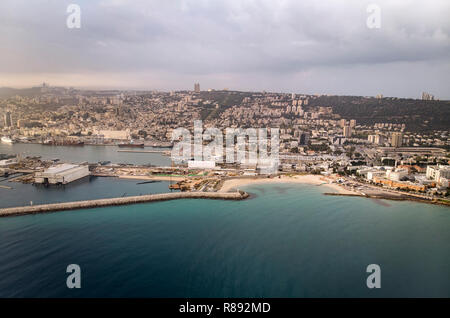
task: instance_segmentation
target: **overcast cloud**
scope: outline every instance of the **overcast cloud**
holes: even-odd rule
[[[45,81],[54,85],[99,88],[171,89],[192,89],[194,82],[200,82],[202,88],[315,93],[398,96],[418,98],[423,90],[443,99],[450,99],[450,0],[411,1],[405,0],[366,1],[362,0],[290,0],[172,0],[150,1],[128,0],[70,0],[1,0],[0,7],[0,86],[26,87]],[[66,8],[71,2],[81,6],[81,29],[68,29]],[[372,2],[381,7],[381,29],[369,29],[366,25],[368,14],[365,9]]]

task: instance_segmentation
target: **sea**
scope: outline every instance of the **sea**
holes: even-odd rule
[[[128,150],[135,151],[142,150],[146,151],[153,150],[168,150],[168,148],[160,148],[146,147],[143,149],[135,149],[120,148],[117,146],[100,146],[95,145],[75,146],[54,146],[38,144],[24,143],[20,143],[10,144],[0,143],[0,154],[11,154],[15,155],[19,154],[23,157],[30,156],[40,156],[44,159],[50,160],[53,159],[60,159],[61,161],[79,163],[83,162],[96,163],[100,161],[109,161],[116,164],[123,163],[141,165],[151,164],[157,166],[171,166],[170,156],[166,156],[161,153],[150,153],[124,152],[118,150]]]
[[[332,190],[324,185],[290,184],[254,184],[241,188],[252,194],[248,200],[238,201],[188,199],[0,218],[0,297],[88,297],[323,297],[450,297],[450,211],[448,207],[414,202],[379,200],[354,197],[324,195]],[[31,193],[34,201],[70,200],[166,191],[167,183],[136,184],[139,181],[111,178],[98,178],[64,188],[35,188]],[[81,288],[67,288],[67,267],[71,264],[79,265]],[[371,263],[379,266],[380,288],[368,288],[367,280],[371,273],[366,270]],[[0,206],[10,206],[22,201],[9,190],[0,190]]]

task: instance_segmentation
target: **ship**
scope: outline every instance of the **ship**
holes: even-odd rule
[[[144,143],[137,143],[132,140],[131,141],[130,143],[121,143],[117,145],[121,148],[125,147],[130,148],[128,147],[137,148],[144,148]]]
[[[14,142],[10,137],[4,136],[1,138],[1,142],[11,144],[15,143]]]
[[[47,139],[42,143],[43,145],[62,146],[84,146],[84,142],[82,141],[66,140],[56,141],[58,140]]]

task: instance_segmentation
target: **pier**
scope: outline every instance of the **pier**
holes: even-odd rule
[[[249,194],[240,190],[239,192],[226,193],[210,192],[180,192],[156,194],[115,198],[114,198],[80,201],[60,203],[25,206],[0,209],[0,217],[51,212],[69,210],[82,209],[132,204],[179,199],[210,199],[233,200],[242,200],[247,198]]]
[[[170,154],[170,151],[164,150],[138,150],[124,149],[126,150],[119,149],[121,150],[117,150],[117,152],[134,153],[157,153]]]

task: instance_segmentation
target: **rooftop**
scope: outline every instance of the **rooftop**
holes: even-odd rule
[[[50,173],[55,174],[63,172],[74,168],[78,167],[78,165],[68,164],[59,164],[61,165],[54,166],[49,168],[44,171],[44,173]]]

